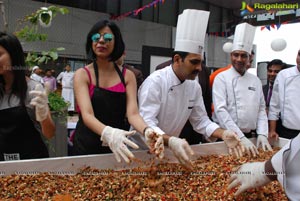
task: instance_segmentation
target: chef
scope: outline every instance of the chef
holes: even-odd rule
[[[300,200],[300,174],[299,170],[300,162],[300,132],[297,136],[288,143],[268,161],[261,162],[247,163],[242,165],[235,173],[231,175],[229,189],[236,187],[240,184],[238,190],[235,194],[236,196],[250,188],[254,188],[265,185],[272,181],[277,179],[282,185],[289,200]]]
[[[276,128],[277,122],[280,116],[282,122],[282,126],[279,132],[279,136],[290,139],[295,137],[300,131],[300,114],[299,110],[300,106],[299,96],[300,90],[300,47],[297,53],[296,60],[297,65],[293,67],[283,70],[279,72],[274,83],[273,88],[269,109],[270,131],[269,135],[272,137],[278,138],[278,133],[276,132]]]
[[[243,23],[236,26],[235,34],[234,38],[232,51],[230,55],[232,64],[231,68],[226,71],[222,72],[216,76],[213,87],[213,102],[215,111],[213,119],[220,124],[221,127],[232,130],[237,133],[248,154],[255,156],[258,154],[257,148],[260,144],[264,150],[270,150],[272,149],[268,141],[268,122],[264,97],[263,94],[261,82],[258,77],[247,72],[247,64],[250,58],[252,45],[256,28],[246,23]],[[258,134],[257,147],[246,137],[252,137],[252,132],[256,132]]]
[[[155,130],[159,134],[163,135],[165,145],[169,147],[180,162],[184,164],[188,164],[190,160],[190,155],[194,154],[186,140],[178,138],[187,120],[191,122],[193,129],[199,133],[205,134],[206,138],[212,141],[218,138],[223,139],[229,148],[229,153],[234,153],[238,156],[242,156],[243,148],[237,135],[232,131],[220,129],[218,125],[214,123],[208,118],[203,101],[201,88],[199,84],[195,79],[201,69],[201,64],[203,57],[203,51],[205,35],[209,16],[209,12],[198,10],[187,9],[179,16],[177,26],[175,50],[172,57],[172,64],[165,68],[154,72],[144,81],[140,88],[138,93],[139,109],[141,115],[147,124]],[[141,147],[142,143],[140,139],[136,139],[140,136],[135,135],[135,140]]]
[[[70,104],[68,108],[68,112],[69,111],[73,112],[74,110],[74,95],[73,82],[74,72],[71,71],[71,67],[68,63],[65,68],[65,71],[60,73],[57,78],[57,82],[62,84],[62,97],[63,97],[65,101],[69,102]]]

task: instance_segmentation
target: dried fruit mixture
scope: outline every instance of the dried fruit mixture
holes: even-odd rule
[[[275,152],[260,152],[260,157],[252,158],[246,156],[239,159],[226,155],[218,155],[202,156],[197,160],[193,162],[192,169],[187,169],[179,164],[169,163],[162,163],[154,165],[153,161],[149,161],[150,167],[140,167],[127,170],[116,171],[112,170],[100,170],[87,167],[83,168],[80,172],[74,175],[68,175],[47,173],[43,173],[26,175],[16,174],[8,176],[0,176],[0,200],[7,200],[11,201],[28,200],[64,200],[68,201],[73,200],[155,200],[225,200],[278,200],[282,201],[287,199],[281,185],[275,181],[263,187],[248,190],[237,197],[233,195],[236,189],[231,190],[227,190],[229,176],[234,167],[249,161],[263,161],[270,158]]]

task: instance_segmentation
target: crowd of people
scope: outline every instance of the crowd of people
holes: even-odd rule
[[[244,155],[257,156],[259,146],[265,151],[273,150],[268,139],[282,137],[293,139],[267,162],[246,163],[232,176],[229,189],[241,184],[237,194],[249,188],[263,185],[277,178],[283,185],[289,198],[300,198],[299,183],[294,181],[300,175],[290,176],[287,171],[295,172],[295,166],[299,167],[300,151],[300,114],[298,110],[300,106],[297,95],[300,91],[300,48],[296,58],[297,65],[288,69],[282,61],[275,59],[268,64],[268,84],[263,87],[259,78],[247,72],[253,58],[252,50],[255,28],[247,23],[237,25],[230,55],[231,63],[225,70],[214,77],[214,81],[209,89],[209,75],[203,62],[204,39],[210,12],[186,9],[178,18],[175,46],[171,61],[151,74],[141,83],[137,83],[137,74],[124,65],[125,47],[121,32],[117,25],[109,20],[100,20],[90,30],[86,38],[86,53],[91,62],[73,73],[69,64],[57,78],[57,82],[62,84],[62,97],[71,103],[68,110],[74,110],[74,99],[76,99],[79,116],[75,131],[73,145],[73,155],[113,153],[117,161],[123,160],[129,162],[134,159],[134,149],[148,149],[159,158],[164,158],[164,148],[168,147],[182,165],[189,166],[194,152],[190,146],[194,141],[189,142],[182,137],[187,138],[191,135],[203,136],[202,140],[208,142],[223,140],[230,154],[240,157]],[[41,138],[41,134],[49,138],[54,135],[54,126],[49,111],[46,91],[41,85],[47,86],[51,92],[57,90],[56,81],[50,69],[46,69],[46,75],[41,77],[39,67],[34,67],[30,78],[25,76],[25,69],[17,69],[16,67],[25,66],[22,46],[15,36],[0,32],[0,160],[8,160],[47,157],[47,150]],[[288,174],[275,177],[261,176],[261,171],[278,172],[285,170]],[[187,124],[194,132],[189,134],[182,132]],[[247,138],[257,137],[257,145]],[[250,176],[242,175],[243,171],[251,171]],[[18,121],[21,117],[26,120]]]

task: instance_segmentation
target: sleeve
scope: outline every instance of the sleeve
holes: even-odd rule
[[[61,78],[62,80],[63,74],[65,72],[61,72],[57,77],[56,79],[58,83],[61,83]]]
[[[231,116],[228,111],[227,101],[226,98],[228,95],[226,91],[226,78],[220,74],[215,78],[213,86],[213,96],[214,112],[217,118],[219,123],[222,128],[234,131],[240,138],[245,136],[244,135],[243,133],[236,124],[231,117]]]
[[[268,120],[266,112],[266,107],[264,97],[263,91],[261,90],[260,96],[260,100],[259,111],[257,123],[257,131],[256,129],[257,134],[261,134],[267,137],[268,137]],[[260,81],[259,82],[260,84]]]
[[[299,167],[299,162],[298,158],[300,155],[300,134],[297,135],[297,136],[288,143],[279,151],[271,158],[271,162],[273,167],[277,173],[277,178],[279,182],[283,185],[283,178],[286,176],[284,170],[285,172],[285,167],[291,166],[295,166]]]
[[[159,113],[162,96],[161,89],[159,82],[160,81],[156,81],[150,77],[144,81],[140,88],[138,92],[139,110],[140,114],[143,118],[147,125],[153,128],[157,133],[161,134],[165,134],[165,132],[161,130],[158,126],[158,119],[157,117]]]
[[[217,124],[212,122],[207,115],[202,96],[201,88],[198,84],[195,89],[196,93],[196,99],[195,104],[192,110],[191,114],[189,118],[190,122],[193,127],[193,129],[199,133],[204,134],[205,134],[207,140],[213,141],[216,139],[212,138],[211,137],[212,133],[219,127]]]
[[[268,119],[271,120],[277,120],[279,119],[280,107],[280,102],[279,87],[279,83],[282,83],[283,85],[283,81],[281,81],[281,73],[279,73],[276,78],[273,87],[272,94],[270,102],[269,107]]]

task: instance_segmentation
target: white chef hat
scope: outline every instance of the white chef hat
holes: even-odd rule
[[[204,44],[207,26],[208,23],[209,13],[208,11],[197,10],[193,9],[185,9],[182,14],[178,15],[178,19],[176,32],[175,51],[190,52],[188,53],[202,54],[204,48]]]
[[[238,50],[243,51],[245,51],[251,54],[252,47],[256,29],[257,28],[247,23],[241,23],[243,24],[238,24],[235,29],[233,44],[232,50],[231,52]]]

